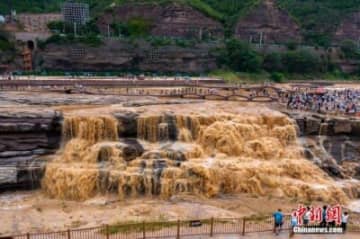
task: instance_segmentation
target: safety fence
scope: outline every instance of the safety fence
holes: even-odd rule
[[[197,236],[207,236],[211,237],[217,235],[226,235],[226,234],[243,236],[250,233],[271,232],[274,227],[273,217],[263,217],[259,218],[227,218],[216,218],[196,220],[149,222],[144,222],[124,223],[112,225],[106,225],[92,228],[68,230],[56,232],[36,233],[27,234],[5,237],[8,239],[92,239],[134,239],[157,238],[177,238],[175,239]],[[284,218],[283,230],[290,230],[290,217],[289,215]],[[360,233],[360,224],[356,223],[349,226],[349,231]]]

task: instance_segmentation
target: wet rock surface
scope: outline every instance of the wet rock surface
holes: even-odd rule
[[[344,178],[352,177],[360,179],[359,169],[360,167],[360,119],[330,116],[306,113],[290,113],[289,115],[296,121],[299,128],[300,140],[304,148],[305,155],[308,159],[313,161],[331,176],[335,177]]]
[[[19,108],[19,109],[0,108],[0,188],[3,186],[10,187],[23,184],[34,185],[38,184],[39,179],[43,172],[43,165],[41,159],[44,156],[52,154],[59,148],[61,139],[61,128],[62,114],[54,110],[34,109],[28,110]]]

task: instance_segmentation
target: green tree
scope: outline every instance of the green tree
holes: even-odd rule
[[[15,47],[13,43],[9,40],[10,36],[9,35],[5,30],[4,32],[1,28],[0,31],[0,51],[14,51]]]
[[[236,39],[231,39],[226,41],[225,49],[220,50],[219,59],[220,64],[224,64],[233,70],[237,71],[250,72],[256,72],[260,70],[262,63],[262,59],[258,53],[248,44],[243,42]]]
[[[286,52],[283,56],[282,61],[285,67],[289,73],[314,73],[319,72],[323,69],[322,64],[323,66],[322,61],[320,57],[306,50],[299,50],[295,51],[290,51]]]
[[[269,72],[280,72],[284,70],[284,68],[282,60],[282,55],[279,53],[277,52],[273,52],[266,55],[265,55],[264,59],[263,68]]]
[[[351,59],[360,59],[360,49],[355,42],[354,42],[350,40],[344,40],[341,44],[341,49],[346,58]]]
[[[284,75],[281,73],[277,72],[273,72],[270,76],[270,79],[275,82],[279,83],[283,82],[284,78]]]
[[[151,22],[142,18],[133,18],[129,20],[126,25],[127,25],[127,30],[130,36],[134,36],[137,37],[141,36],[145,36],[149,34],[151,29]]]

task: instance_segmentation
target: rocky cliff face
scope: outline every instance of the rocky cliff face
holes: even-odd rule
[[[150,4],[126,4],[109,10],[98,19],[97,23],[99,27],[104,34],[108,34],[108,25],[115,23],[123,23],[135,18],[141,18],[147,21],[151,24],[151,35],[190,38],[202,38],[206,36],[223,37],[224,31],[222,25],[218,22],[210,18],[188,6],[180,4],[172,3],[170,4],[162,5]]]
[[[305,154],[307,158],[313,161],[330,175],[335,177],[346,178],[351,177],[360,179],[360,120],[336,117],[327,117],[323,115],[311,114],[295,114],[293,113],[289,115],[295,119],[299,127],[300,135],[300,139],[305,149]]]
[[[344,40],[348,39],[352,40],[356,42],[360,40],[360,11],[359,11],[346,18],[341,24],[337,30],[334,37],[335,41],[339,43]]]
[[[300,42],[302,38],[300,32],[300,28],[291,18],[288,13],[281,9],[277,8],[275,1],[271,0],[265,0],[247,15],[239,20],[236,27],[235,32],[235,36],[245,41],[249,41],[257,43],[260,42],[261,37],[263,43],[286,43],[290,41]]]
[[[104,71],[119,70],[134,70],[164,72],[176,72],[199,73],[208,71],[216,68],[216,61],[210,52],[214,46],[207,44],[198,44],[190,48],[184,48],[172,45],[159,47],[153,47],[148,43],[144,42],[132,44],[126,41],[114,40],[106,40],[102,46],[95,48],[88,47],[80,45],[50,45],[43,51],[38,54],[38,62],[44,62],[40,67],[46,69],[71,71],[72,70]]]
[[[5,108],[0,111],[0,190],[8,186],[24,186],[35,185],[39,183],[39,179],[43,171],[43,167],[41,158],[46,155],[53,154],[59,147],[61,136],[61,128],[60,124],[62,117],[59,113],[51,110],[33,109],[29,110],[15,109],[7,109]]]

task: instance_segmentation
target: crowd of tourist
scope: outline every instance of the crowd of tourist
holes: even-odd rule
[[[356,89],[327,90],[321,89],[323,90],[313,91],[297,90],[287,94],[286,96],[288,109],[300,110],[311,111],[321,113],[351,114],[357,114],[360,110],[360,90]]]

